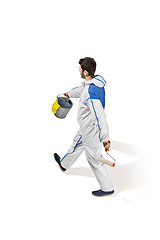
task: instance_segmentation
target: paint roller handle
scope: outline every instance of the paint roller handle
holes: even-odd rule
[[[110,157],[114,160],[112,161],[111,161],[102,157],[101,157],[98,159],[99,161],[112,167],[115,167],[116,161],[108,152],[110,147],[110,142],[108,139],[108,141],[103,143],[103,144],[105,148],[106,153],[110,156],[108,157]]]

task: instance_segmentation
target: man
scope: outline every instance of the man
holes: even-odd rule
[[[98,75],[94,75],[96,68],[96,63],[94,59],[89,57],[86,57],[79,60],[80,65],[79,70],[80,74],[84,81],[80,87],[76,87],[63,94],[69,98],[80,98],[78,110],[78,114],[77,118],[80,128],[78,132],[73,141],[73,143],[68,151],[62,159],[56,152],[54,155],[55,160],[59,165],[62,171],[68,170],[81,154],[85,149],[85,153],[90,166],[94,173],[100,185],[101,189],[91,193],[95,196],[104,196],[109,195],[114,193],[113,185],[109,177],[106,165],[105,165],[98,161],[98,157],[102,157],[101,152],[102,143],[106,150],[109,150],[110,145],[109,136],[109,132],[105,114],[104,110],[105,106],[105,91],[104,87],[106,82],[102,76]]]

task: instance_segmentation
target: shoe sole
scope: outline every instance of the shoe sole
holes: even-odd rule
[[[66,171],[62,170],[60,166],[56,160],[54,156],[54,153],[53,155],[54,159],[58,165],[58,166],[63,173]]]
[[[113,192],[114,193],[110,193],[106,195],[101,196],[95,195],[92,193],[93,196],[98,197],[106,197],[111,195],[115,193]]]

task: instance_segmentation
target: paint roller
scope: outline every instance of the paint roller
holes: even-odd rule
[[[110,151],[106,149],[105,150],[106,152],[111,159],[112,157],[112,161],[101,157],[98,159],[99,161],[112,167],[115,167],[116,162],[115,158],[114,158],[106,151]]]

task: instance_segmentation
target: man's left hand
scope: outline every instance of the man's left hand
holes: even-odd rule
[[[110,145],[110,141],[108,139],[108,142],[103,142],[103,145],[105,149],[105,151],[109,151]]]

